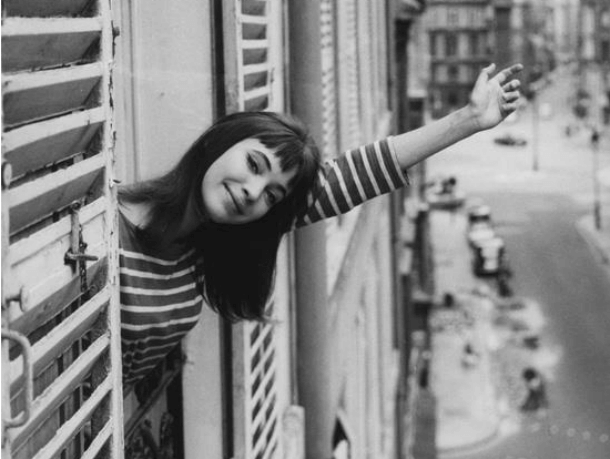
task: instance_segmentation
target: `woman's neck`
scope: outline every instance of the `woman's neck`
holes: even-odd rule
[[[187,237],[204,224],[206,223],[206,219],[197,205],[194,198],[191,196],[188,201],[181,220],[175,231],[175,236],[177,240],[183,239]]]
[[[192,198],[189,198],[181,219],[178,223],[168,223],[165,228],[150,228],[150,230],[160,242],[163,246],[182,245],[183,241],[205,222],[205,218]],[[150,219],[151,215],[152,205],[146,202],[121,202],[120,205],[123,215],[134,225],[141,228],[145,228]]]
[[[135,226],[141,228],[145,227],[147,223],[149,218],[150,206],[148,203],[137,203],[121,201],[119,203],[120,209],[125,218],[131,222]]]

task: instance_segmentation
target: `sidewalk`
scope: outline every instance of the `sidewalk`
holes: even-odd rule
[[[463,214],[439,211],[431,212],[431,225],[432,239],[435,249],[435,273],[440,304],[445,293],[450,293],[455,297],[456,305],[451,308],[440,308],[433,311],[431,317],[432,343],[431,386],[437,400],[437,426],[436,445],[440,456],[465,452],[495,437],[500,423],[500,415],[492,380],[489,355],[489,342],[491,334],[491,313],[494,307],[489,298],[475,293],[481,283],[472,273],[470,262],[470,251],[466,239],[466,219]],[[463,365],[464,347],[469,342],[477,356],[472,366]]]

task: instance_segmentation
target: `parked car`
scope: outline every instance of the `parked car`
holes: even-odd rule
[[[458,208],[464,204],[465,200],[465,194],[461,191],[456,189],[457,185],[457,179],[453,176],[442,178],[430,184],[432,188],[428,194],[427,198],[428,202],[432,208],[450,210]]]
[[[473,271],[478,276],[482,276],[497,275],[502,265],[502,260],[505,255],[505,245],[503,240],[497,236],[476,241],[473,245]]]
[[[491,223],[487,222],[476,222],[470,226],[467,235],[468,242],[471,247],[475,248],[485,241],[493,239],[497,237],[494,229]]]
[[[515,136],[509,133],[508,133],[494,139],[494,141],[496,144],[508,146],[525,146],[528,142],[523,138]]]
[[[491,209],[488,205],[482,204],[477,204],[469,208],[468,213],[468,219],[469,227],[476,223],[491,223]]]

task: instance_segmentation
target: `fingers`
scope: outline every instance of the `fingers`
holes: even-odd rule
[[[499,83],[499,84],[503,84],[512,77],[521,71],[524,67],[520,64],[515,64],[505,69],[498,73],[495,77]]]
[[[489,77],[494,72],[496,68],[496,64],[494,63],[493,63],[488,66],[482,69],[482,72],[488,75]]]
[[[502,95],[503,100],[508,103],[511,103],[516,101],[519,99],[520,95],[519,91],[512,91],[508,92],[504,92]]]
[[[518,106],[517,102],[512,102],[510,103],[506,103],[502,105],[502,111],[505,117],[517,110]]]
[[[502,89],[505,91],[518,90],[521,84],[520,81],[516,79],[513,79],[509,81],[502,85]]]

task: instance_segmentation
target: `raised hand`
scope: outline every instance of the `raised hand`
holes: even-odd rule
[[[496,67],[494,63],[482,70],[471,93],[468,107],[471,111],[478,129],[482,130],[491,128],[495,126],[505,119],[508,115],[516,110],[520,95],[519,91],[520,81],[512,78],[524,68],[521,64],[515,64],[499,72],[492,77]]]

